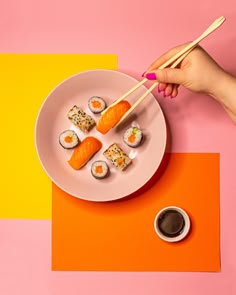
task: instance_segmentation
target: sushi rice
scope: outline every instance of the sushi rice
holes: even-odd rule
[[[127,166],[131,164],[132,160],[129,157],[122,149],[122,148],[115,143],[111,145],[103,152],[103,154],[107,159],[111,161],[111,162],[118,170],[122,170],[126,169]]]
[[[68,119],[77,127],[81,130],[81,131],[86,132],[90,131],[96,124],[95,120],[84,111],[83,110],[83,109],[75,105],[70,109],[67,115]]]
[[[141,130],[137,127],[129,127],[125,132],[123,137],[124,141],[127,145],[131,147],[135,147],[139,146],[143,138],[143,134]]]
[[[66,149],[71,149],[77,146],[79,143],[80,142],[78,137],[76,133],[72,130],[67,130],[63,132],[62,132],[59,137],[59,142],[62,147]]]
[[[107,106],[105,100],[102,98],[98,96],[93,96],[89,99],[88,104],[88,106],[91,111],[96,114],[100,113],[105,110],[106,106]]]
[[[101,160],[93,162],[92,166],[91,167],[91,174],[97,179],[101,179],[105,178],[108,174],[109,172],[109,168],[106,162]]]

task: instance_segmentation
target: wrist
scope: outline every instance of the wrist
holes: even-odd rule
[[[236,78],[227,72],[226,73],[223,69],[217,76],[211,89],[210,89],[208,94],[212,97],[214,98],[221,103],[222,103],[225,105],[227,105],[229,100],[233,99],[231,96],[236,87]]]
[[[217,79],[219,79],[210,95],[218,101],[219,101],[224,108],[230,116],[232,120],[236,123],[236,101],[235,97],[236,89],[236,77],[235,77],[229,73],[223,71],[219,78]]]

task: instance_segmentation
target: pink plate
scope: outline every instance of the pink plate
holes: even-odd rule
[[[89,135],[97,137],[103,144],[102,149],[81,169],[77,171],[71,168],[68,162],[73,150],[67,150],[62,148],[59,143],[59,134],[65,130],[72,129],[76,131],[81,141],[88,135],[83,133],[68,120],[67,113],[71,107],[75,105],[79,106],[97,121],[100,115],[96,115],[92,114],[88,107],[88,99],[92,96],[96,95],[104,98],[108,105],[139,82],[135,79],[121,72],[108,70],[93,70],[80,73],[69,78],[57,86],[48,96],[41,107],[36,124],[35,139],[38,156],[43,167],[50,179],[64,191],[74,196],[85,200],[94,201],[109,201],[119,199],[129,195],[139,189],[153,176],[160,164],[164,154],[166,143],[166,126],[164,117],[161,109],[158,103],[151,93],[146,98],[121,125],[116,128],[109,131],[106,135],[102,135],[93,128],[89,133]],[[90,172],[92,162],[99,159],[106,160],[102,152],[113,143],[117,143],[129,156],[132,160],[132,164],[124,171],[119,171],[107,161],[110,168],[110,174],[107,178],[100,180],[95,179]],[[140,127],[144,134],[144,139],[142,145],[136,148],[130,148],[123,141],[123,134],[126,129],[133,125]],[[146,91],[147,87],[143,86],[131,95],[128,99],[131,104],[135,101]]]

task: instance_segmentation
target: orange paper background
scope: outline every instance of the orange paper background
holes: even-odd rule
[[[220,248],[219,199],[219,154],[199,153],[188,154],[184,153],[165,154],[162,165],[165,169],[157,173],[149,183],[149,189],[147,186],[136,195],[113,202],[101,203],[89,202],[72,197],[53,184],[52,197],[52,270],[110,271],[220,271]],[[168,243],[161,240],[154,231],[154,218],[158,211],[164,207],[173,205],[178,206],[188,211],[192,224],[191,231],[186,239],[178,243]]]

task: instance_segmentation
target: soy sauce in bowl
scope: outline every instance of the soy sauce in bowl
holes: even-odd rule
[[[168,210],[167,210],[160,215],[157,222],[158,222],[158,225],[159,229],[162,233],[164,235],[168,237],[175,237],[181,234],[182,231],[185,225],[185,221],[183,215],[179,212],[175,210],[171,209],[170,209]]]
[[[190,227],[190,221],[189,217],[186,212],[182,209],[178,207],[176,207],[170,206],[172,207],[167,207],[161,210],[157,215],[155,219],[154,224],[155,230],[159,237],[166,241],[171,242],[176,242],[181,240],[188,234]]]

